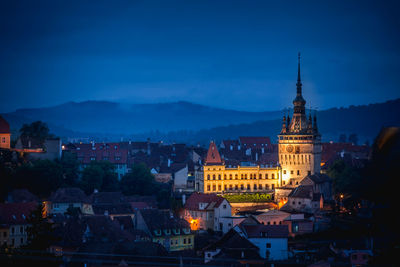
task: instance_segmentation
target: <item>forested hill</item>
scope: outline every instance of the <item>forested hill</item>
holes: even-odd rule
[[[261,112],[249,112],[221,109],[185,102],[181,102],[158,104],[124,105],[112,102],[89,101],[80,103],[71,102],[58,106],[39,109],[23,109],[2,115],[10,122],[12,130],[18,129],[24,123],[41,120],[48,124],[52,133],[64,137],[85,137],[118,141],[121,137],[134,140],[139,139],[144,140],[150,137],[153,141],[162,140],[169,142],[201,143],[205,144],[212,140],[219,140],[233,138],[240,136],[270,136],[272,141],[276,141],[276,136],[280,131],[282,123],[282,111]],[[361,143],[368,139],[371,143],[381,128],[387,126],[395,126],[400,127],[400,99],[386,101],[388,102],[317,111],[318,125],[324,141],[337,141],[340,134],[357,134]]]

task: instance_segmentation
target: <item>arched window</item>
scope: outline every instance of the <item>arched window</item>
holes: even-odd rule
[[[207,178],[209,181],[210,179],[210,175],[208,173]]]
[[[262,174],[259,174],[259,179],[262,179]]]
[[[221,174],[218,174],[218,180],[221,180]]]
[[[274,179],[275,177],[275,175],[273,173],[271,176],[271,179]]]
[[[235,174],[235,178],[237,181],[238,177],[238,174]]]
[[[230,180],[232,180],[232,174],[229,175]]]
[[[265,179],[268,179],[268,173],[265,174]]]
[[[255,190],[257,190],[257,185],[255,183],[253,186],[254,191]]]
[[[215,174],[213,174],[213,180],[217,179],[216,178]]]

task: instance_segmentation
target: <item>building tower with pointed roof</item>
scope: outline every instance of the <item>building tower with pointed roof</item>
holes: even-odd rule
[[[11,136],[10,127],[7,121],[1,116],[0,117],[0,149],[10,149],[10,140]]]
[[[320,172],[321,156],[321,137],[317,127],[317,120],[315,114],[313,121],[310,113],[308,119],[307,119],[305,107],[306,102],[302,95],[302,87],[300,71],[300,52],[298,55],[298,71],[296,87],[297,90],[295,99],[293,101],[293,105],[294,105],[292,118],[284,116],[281,133],[278,135],[279,141],[279,162],[282,169],[282,185],[287,185],[298,186],[301,180],[308,175],[318,173]]]

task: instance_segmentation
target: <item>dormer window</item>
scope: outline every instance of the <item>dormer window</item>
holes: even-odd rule
[[[154,230],[155,235],[160,236],[161,236],[161,230],[157,229],[159,230]]]
[[[180,233],[180,229],[174,229],[174,234],[179,235]]]

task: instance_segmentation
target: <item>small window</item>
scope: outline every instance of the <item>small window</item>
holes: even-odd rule
[[[286,174],[286,170],[283,170],[283,174]]]
[[[271,243],[266,243],[266,248],[271,248]]]
[[[225,203],[223,206],[223,209],[226,209],[227,207],[227,205]]]

